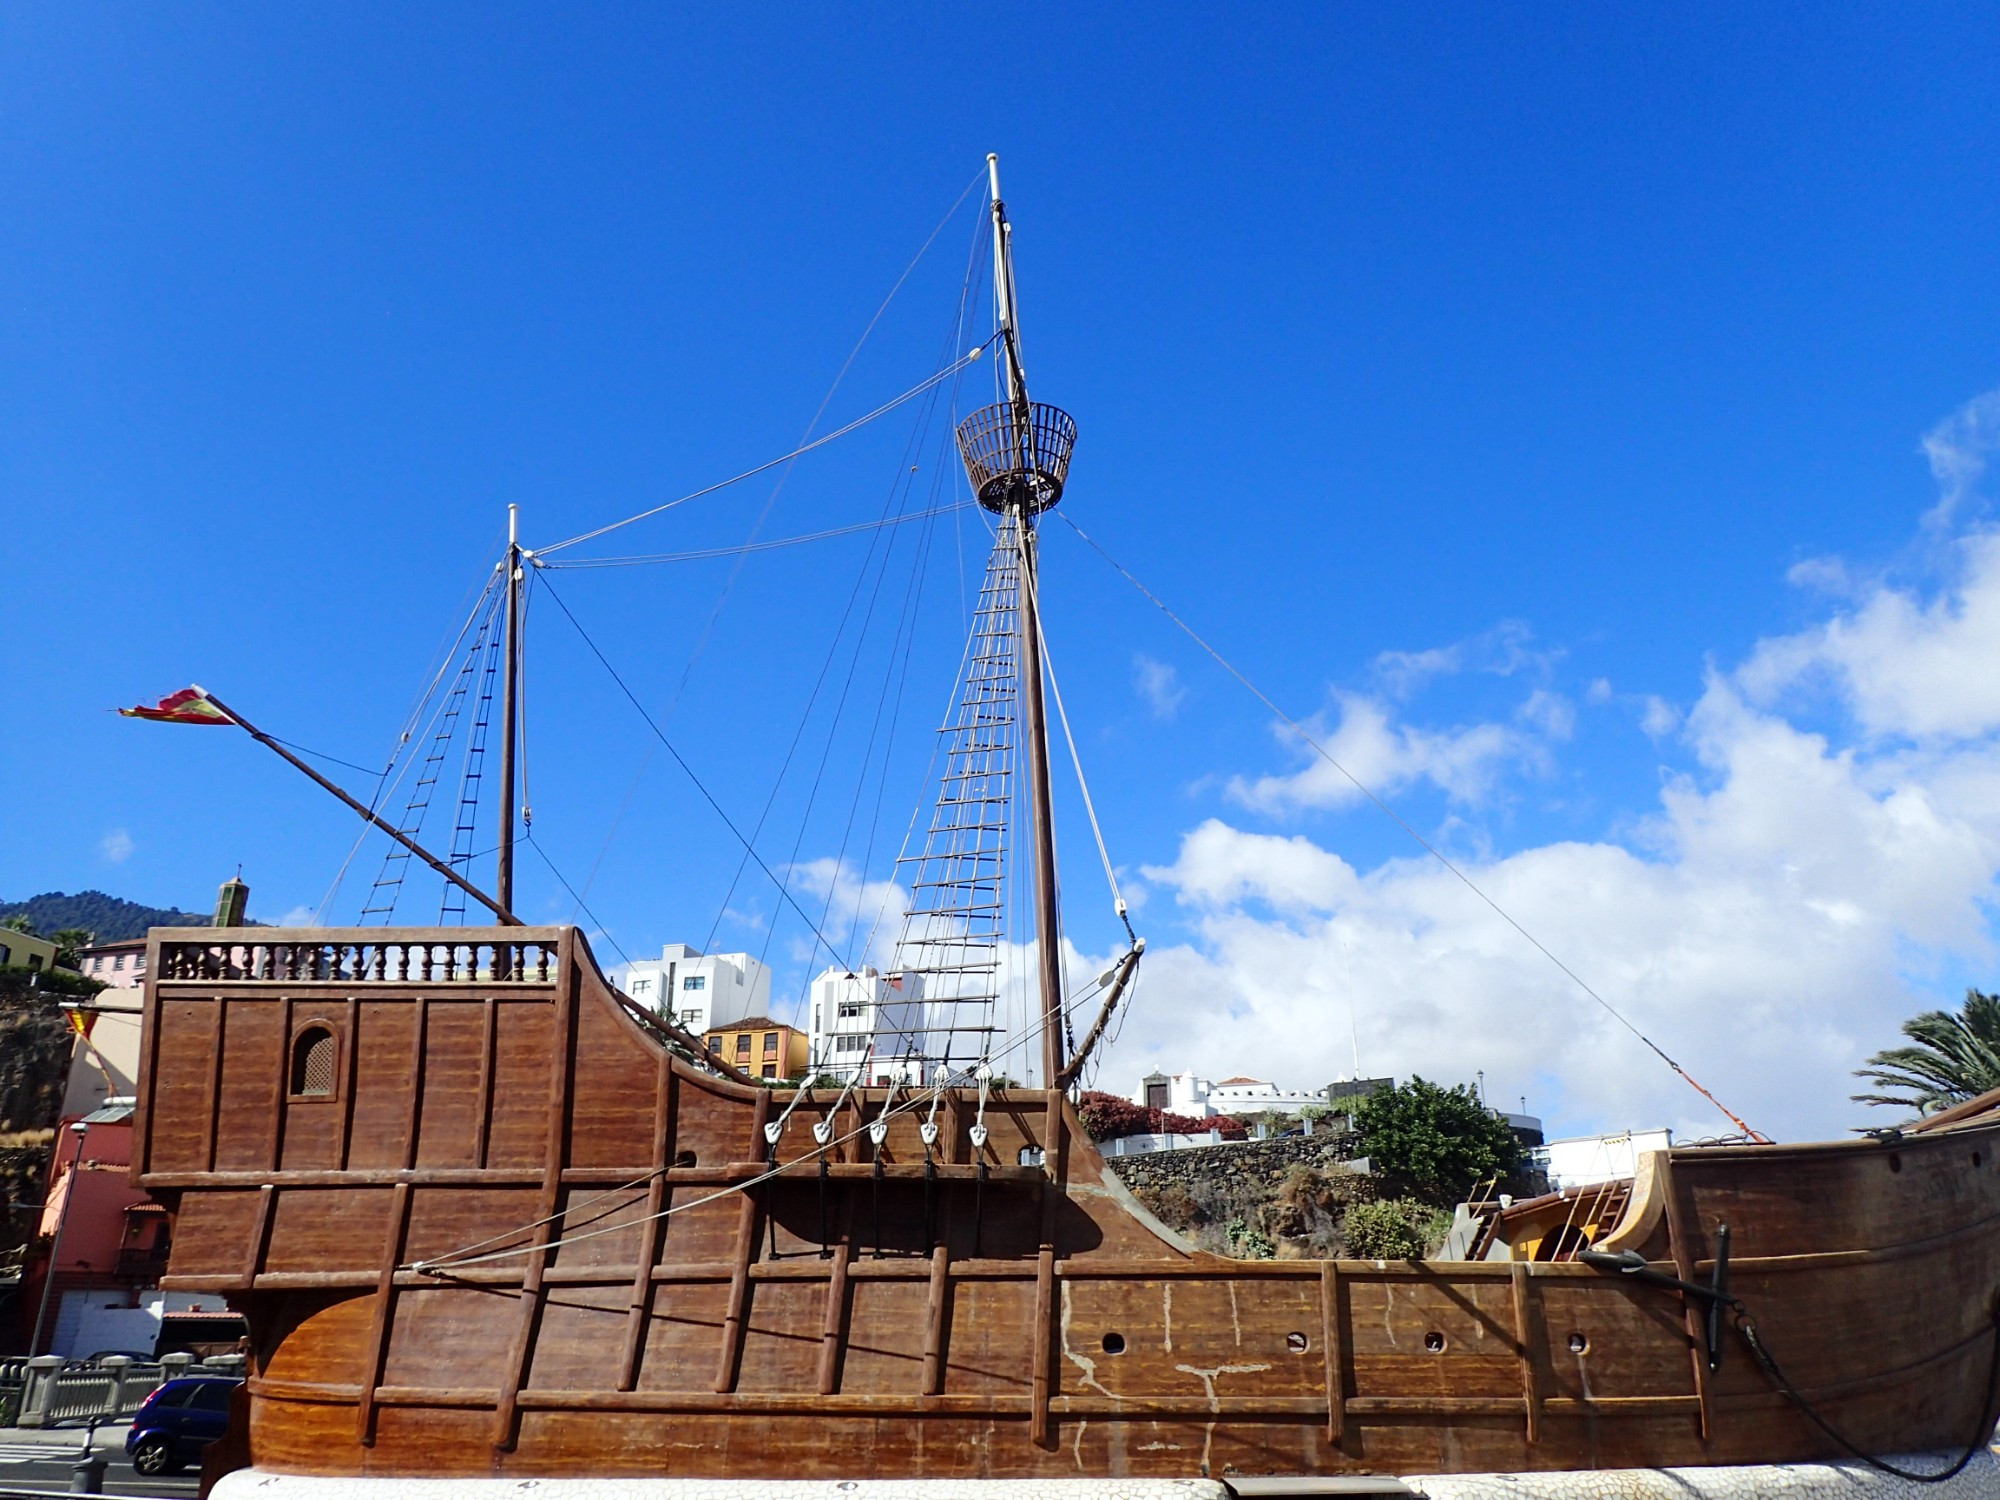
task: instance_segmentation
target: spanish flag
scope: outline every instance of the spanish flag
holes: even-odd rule
[[[169,695],[153,707],[138,706],[118,710],[120,715],[162,722],[207,725],[228,725],[235,722],[205,694],[205,690],[196,685]]]

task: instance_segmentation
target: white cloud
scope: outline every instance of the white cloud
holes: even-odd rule
[[[1956,539],[1948,553],[1952,575],[1946,586],[1928,597],[1913,588],[1876,584],[1847,609],[1807,631],[1761,643],[1740,674],[1745,689],[1759,704],[1776,704],[1789,695],[1831,684],[1866,735],[1924,740],[1981,737],[2000,729],[2000,674],[1992,666],[2000,657],[2000,532],[1984,529]]]
[[[277,925],[287,928],[307,928],[321,925],[317,919],[317,908],[301,904],[290,909],[280,918]],[[601,932],[592,936],[602,936]]]
[[[1678,729],[1682,721],[1680,711],[1663,699],[1654,695],[1646,695],[1643,700],[1643,708],[1640,721],[1642,730],[1649,736],[1657,740],[1666,737]]]
[[[1972,498],[1987,468],[1989,456],[2000,449],[2000,389],[1973,398],[1926,434],[1921,445],[1940,489],[1940,498],[1924,518],[1926,526],[1942,530],[1955,522],[1968,499]]]
[[[1340,714],[1338,725],[1329,731],[1321,720],[1309,721],[1307,727],[1336,763],[1376,794],[1387,795],[1422,780],[1434,784],[1456,803],[1474,805],[1484,800],[1506,767],[1539,760],[1538,738],[1513,725],[1486,722],[1437,731],[1393,722],[1383,701],[1359,694],[1341,691],[1335,695]],[[1231,779],[1227,790],[1232,799],[1248,809],[1274,813],[1351,805],[1364,797],[1347,775],[1308,748],[1301,747],[1305,765],[1290,774]],[[1279,737],[1296,745],[1296,735],[1280,726]]]
[[[1181,682],[1174,666],[1141,654],[1135,657],[1135,686],[1142,699],[1146,702],[1154,718],[1161,720],[1173,720],[1188,691]]]
[[[851,862],[824,857],[790,866],[788,880],[801,906],[831,942],[843,948],[858,945],[861,950],[847,955],[855,962],[869,962],[886,968],[893,960],[893,949],[901,927],[902,914],[909,904],[909,894],[894,881],[864,881]],[[824,961],[825,950],[811,938],[794,941],[793,956],[798,961]]]
[[[135,850],[136,844],[126,829],[119,828],[111,831],[102,838],[99,846],[102,857],[111,864],[118,864],[125,862]]]
[[[1979,530],[1953,542],[1948,575],[1924,588],[1820,566],[1845,592],[1811,629],[1755,643],[1735,668],[1711,666],[1685,719],[1661,698],[1641,699],[1648,733],[1681,736],[1693,765],[1668,779],[1643,817],[1615,816],[1631,839],[1558,843],[1466,862],[1472,880],[1750,1123],[1783,1138],[1824,1137],[1889,1118],[1850,1102],[1854,1068],[1916,1010],[1955,1002],[1946,974],[1991,967],[2000,953],[1988,915],[2000,876],[2000,568],[2000,531]],[[1685,1135],[1724,1132],[1728,1124],[1454,875],[1421,854],[1358,870],[1307,837],[1280,837],[1211,819],[1185,834],[1176,860],[1144,874],[1186,916],[1190,940],[1149,949],[1144,993],[1106,1074],[1115,1087],[1152,1067],[1269,1071],[1280,1045],[1282,1083],[1313,1086],[1350,1071],[1348,961],[1362,1064],[1370,1071],[1467,1081],[1483,1068],[1494,1099],[1523,1095],[1560,1130],[1668,1123]],[[1379,700],[1346,694],[1330,748],[1365,780],[1388,790],[1428,779],[1468,806],[1550,750],[1549,718],[1522,711],[1513,723],[1432,732],[1395,724]],[[1976,401],[1925,441],[1947,502],[1969,493],[2000,414]],[[1232,786],[1239,804],[1260,811],[1345,804],[1353,794],[1324,764]]]
[[[1507,620],[1479,634],[1446,646],[1416,651],[1389,650],[1378,654],[1371,666],[1385,693],[1394,698],[1407,698],[1433,678],[1470,671],[1508,678],[1524,670],[1547,671],[1559,654],[1531,649],[1532,633],[1523,622]]]

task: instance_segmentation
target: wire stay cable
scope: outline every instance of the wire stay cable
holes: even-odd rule
[[[731,477],[706,486],[623,519],[535,550],[537,558],[583,543],[729,487],[787,463],[860,429],[939,385],[979,359],[1000,334],[996,334],[899,395],[852,421],[781,455]]]
[[[708,804],[771,882],[781,898],[804,920],[818,942],[835,962],[845,965],[845,958],[826,937],[792,895],[788,886],[768,865],[682,755],[667,737],[636,695],[616,670],[555,589],[545,579],[542,586],[657,739]]]
[[[1725,1116],[1752,1141],[1768,1144],[1770,1139],[1748,1125],[1497,902],[1465,872],[1336,759],[1308,729],[1276,703],[1065,513],[1058,513],[1072,531],[1209,656],[1395,824],[1616,1021]]]
[[[567,570],[667,564],[708,560],[766,552],[924,520],[947,514],[961,508],[963,501],[888,518],[859,522],[796,536],[678,552],[573,559],[545,564],[547,568]]]

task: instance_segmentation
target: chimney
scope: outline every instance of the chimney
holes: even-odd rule
[[[222,884],[219,890],[213,925],[219,928],[244,926],[249,887],[240,879],[240,866],[238,874]]]

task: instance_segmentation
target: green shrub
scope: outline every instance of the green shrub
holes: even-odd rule
[[[1422,1259],[1431,1247],[1442,1242],[1450,1227],[1450,1217],[1427,1205],[1410,1199],[1376,1200],[1349,1206],[1342,1224],[1349,1255],[1363,1260]]]
[[[1243,1219],[1231,1219],[1225,1227],[1225,1233],[1232,1255],[1239,1259],[1266,1260],[1274,1258],[1275,1248],[1270,1239],[1258,1227]]]

